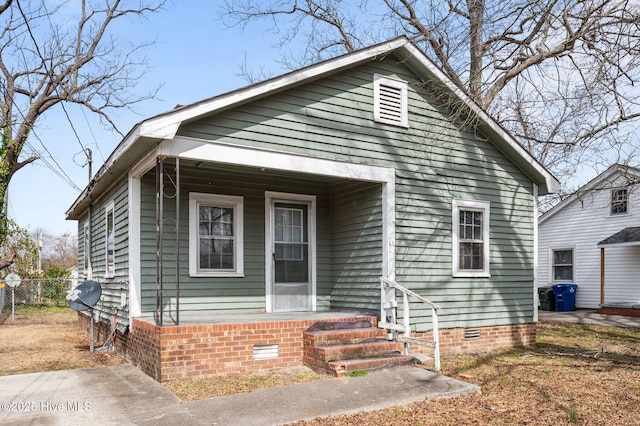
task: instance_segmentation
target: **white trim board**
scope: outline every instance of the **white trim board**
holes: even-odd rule
[[[331,160],[228,145],[188,138],[177,138],[164,141],[136,165],[129,173],[129,236],[130,240],[129,259],[130,318],[139,317],[141,313],[140,226],[140,178],[155,166],[155,159],[161,155],[181,158],[280,170],[308,174],[312,174],[381,183],[382,187],[383,228],[382,275],[390,280],[395,280],[395,168],[377,166]]]

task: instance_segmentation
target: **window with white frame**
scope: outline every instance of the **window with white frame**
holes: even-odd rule
[[[408,99],[407,82],[377,75],[374,75],[374,120],[378,122],[400,126],[408,127]]]
[[[113,277],[115,274],[115,212],[114,203],[112,200],[105,208],[105,277]]]
[[[84,226],[83,239],[83,258],[84,262],[83,263],[85,275],[89,273],[90,265],[91,267],[90,260],[91,253],[90,246],[90,235],[89,224],[85,222]]]
[[[551,249],[551,262],[552,266],[551,270],[552,276],[551,278],[553,282],[574,282],[574,250],[571,248],[564,248],[562,249]]]
[[[621,188],[612,190],[611,195],[611,209],[610,211],[612,215],[624,214],[628,213],[628,192],[627,188]]]
[[[212,194],[189,193],[189,267],[191,276],[243,276],[243,197]]]
[[[455,199],[452,204],[453,242],[453,250],[452,273],[454,277],[490,277],[490,243],[489,239],[490,209],[490,203],[482,201],[459,200]]]

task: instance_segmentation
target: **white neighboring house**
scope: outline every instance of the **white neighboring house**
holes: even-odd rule
[[[576,308],[623,308],[640,307],[640,185],[640,169],[619,164],[615,164],[540,217],[538,242],[539,256],[537,279],[537,287],[563,283],[574,283],[578,285],[576,296]]]

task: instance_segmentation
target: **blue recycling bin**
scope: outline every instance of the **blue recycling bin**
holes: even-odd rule
[[[577,288],[578,286],[575,284],[556,284],[552,286],[552,287],[555,298],[555,311],[571,311],[575,310],[575,304]]]

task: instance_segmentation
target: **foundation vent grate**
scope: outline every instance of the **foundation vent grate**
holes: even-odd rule
[[[253,345],[253,356],[254,360],[259,360],[277,358],[278,354],[279,348],[277,344],[271,345]]]
[[[480,340],[480,329],[467,329],[466,331],[465,329],[464,339],[465,341],[469,341]]]

